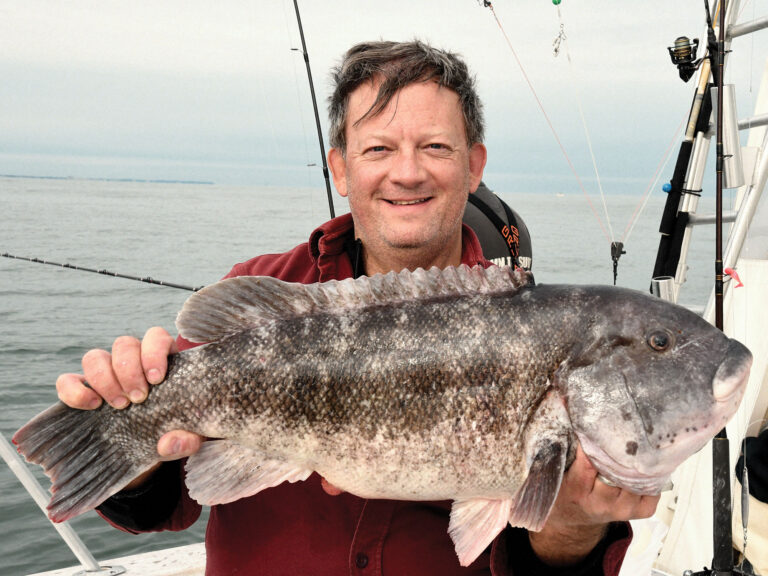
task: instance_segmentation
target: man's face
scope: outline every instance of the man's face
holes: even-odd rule
[[[357,235],[362,241],[368,256],[382,262],[392,258],[425,259],[425,265],[440,264],[434,261],[434,254],[461,252],[461,221],[469,191],[475,189],[480,181],[486,157],[485,147],[480,143],[468,148],[463,117],[456,93],[431,81],[408,85],[395,95],[383,112],[355,124],[368,110],[376,98],[378,84],[365,83],[350,94],[346,130],[347,156],[343,159],[339,150],[332,150],[329,157],[337,189],[342,196],[348,197]]]

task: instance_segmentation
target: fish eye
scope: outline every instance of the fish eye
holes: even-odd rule
[[[673,341],[671,334],[662,330],[656,330],[647,335],[647,343],[654,351],[663,352],[671,348]]]

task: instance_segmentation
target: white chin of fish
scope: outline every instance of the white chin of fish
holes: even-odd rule
[[[597,476],[598,480],[607,485],[613,487],[622,488],[620,486],[608,478],[603,475],[600,472]],[[666,483],[662,486],[661,491],[668,491],[673,489],[674,485],[670,478],[667,478]]]
[[[625,489],[633,493],[643,495],[656,495],[665,490],[672,489],[672,484],[670,477],[671,471],[653,475],[645,474],[634,468],[624,466],[615,460],[601,448],[587,439],[580,438],[582,449],[598,472],[598,479],[606,485]]]

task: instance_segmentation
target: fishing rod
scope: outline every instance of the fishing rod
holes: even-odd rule
[[[21,256],[7,253],[0,254],[2,257],[35,263],[44,264],[70,269],[126,279],[173,288],[196,292],[205,286],[194,287],[156,279],[149,277],[143,277],[128,275],[103,269],[97,269],[80,266],[67,263],[59,263],[38,258]]]
[[[331,218],[335,218],[335,213],[330,183],[329,172],[327,164],[322,132],[320,119],[317,105],[308,52],[305,41],[298,4],[298,0],[294,0],[294,6],[301,40],[303,57],[306,67],[313,107],[321,154],[323,171],[330,213]]]
[[[690,215],[688,211],[679,209],[684,195],[701,196],[701,178],[691,170],[691,163],[695,150],[702,147],[700,135],[704,135],[708,132],[712,106],[710,96],[709,80],[711,65],[710,60],[706,58],[695,61],[698,39],[692,43],[685,37],[680,37],[675,42],[674,48],[669,48],[672,61],[679,69],[681,78],[687,81],[697,66],[701,65],[700,78],[690,110],[685,135],[679,151],[672,178],[664,188],[668,194],[659,228],[660,238],[652,279],[675,277],[681,256],[683,242]]]
[[[690,216],[701,194],[703,174],[701,158],[707,155],[712,108],[711,89],[716,88],[717,96],[714,104],[716,116],[716,178],[714,312],[715,327],[723,331],[723,308],[724,268],[722,246],[724,168],[726,157],[723,144],[724,124],[724,68],[728,48],[726,44],[726,22],[733,24],[740,0],[730,1],[720,0],[715,18],[711,14],[708,0],[704,0],[707,22],[707,56],[696,61],[697,39],[692,44],[687,37],[679,37],[669,51],[672,61],[678,68],[681,79],[687,81],[700,66],[701,71],[685,134],[672,180],[665,188],[668,195],[660,227],[661,237],[653,274],[652,292],[676,302],[677,296],[676,278],[680,273],[678,269],[689,231]],[[744,573],[733,563],[730,447],[725,427],[712,439],[712,467],[713,553],[711,567],[700,572],[685,571],[693,576],[721,576]],[[747,509],[742,509],[742,524],[746,533]],[[713,22],[718,19],[718,32],[716,37]],[[745,470],[743,487],[749,485]],[[748,498],[748,493],[742,492],[742,503]]]
[[[725,426],[712,441],[713,505],[713,542],[714,552],[712,566],[712,572],[718,576],[732,574],[734,569],[732,535],[732,512],[730,483],[731,479],[730,468],[729,445]],[[722,206],[724,153],[723,148],[723,91],[725,56],[725,35],[726,15],[725,0],[720,0],[718,40],[717,38],[716,65],[711,68],[717,84],[716,153],[716,190],[715,291],[715,324],[718,329],[723,330],[723,273],[722,250]],[[707,0],[706,5],[709,19],[709,8]],[[709,30],[713,29],[710,22]]]

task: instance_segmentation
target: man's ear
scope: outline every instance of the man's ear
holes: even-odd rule
[[[470,191],[473,191],[477,189],[482,179],[484,169],[487,159],[487,151],[485,146],[481,143],[475,143],[470,147],[469,152]]]
[[[328,162],[332,175],[335,186],[340,196],[345,197],[347,196],[346,176],[346,161],[340,149],[336,148],[331,148],[328,153]]]

